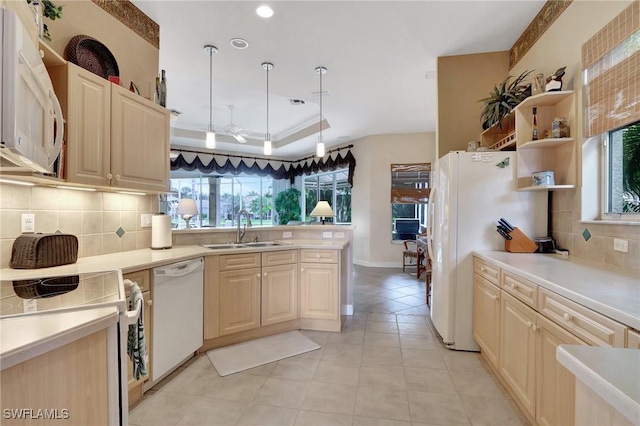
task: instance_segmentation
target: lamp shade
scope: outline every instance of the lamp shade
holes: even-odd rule
[[[181,198],[176,213],[179,215],[186,216],[184,215],[194,216],[198,215],[198,210],[196,205],[195,200],[188,198]]]
[[[311,216],[320,217],[334,217],[335,215],[331,207],[327,201],[319,201],[313,210],[310,214]]]

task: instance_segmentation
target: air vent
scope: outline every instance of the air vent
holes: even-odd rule
[[[292,105],[296,106],[300,105],[304,105],[306,102],[304,100],[300,99],[289,99],[289,101]]]

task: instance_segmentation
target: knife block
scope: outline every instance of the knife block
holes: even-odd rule
[[[508,234],[513,238],[510,240],[505,240],[505,250],[509,252],[516,253],[531,253],[535,252],[538,248],[537,244],[529,239],[524,233],[517,228],[515,228]]]

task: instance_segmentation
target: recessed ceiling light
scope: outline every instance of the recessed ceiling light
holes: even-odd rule
[[[246,49],[249,45],[247,41],[241,38],[232,38],[230,41],[230,45],[235,48],[238,49]]]
[[[273,8],[272,10],[269,6],[264,5],[260,6],[256,9],[256,13],[261,17],[264,18],[269,18],[274,15],[273,14]]]

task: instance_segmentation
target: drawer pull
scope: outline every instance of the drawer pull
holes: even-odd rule
[[[263,273],[263,276],[266,277],[267,276],[267,272]]]
[[[540,329],[540,327],[534,324],[533,323],[531,327],[534,332],[538,332]]]
[[[257,277],[259,278],[260,277],[260,273],[257,273],[256,276]]]
[[[481,272],[486,272],[486,268],[484,267],[482,267],[480,268]]]
[[[563,319],[566,321],[571,321],[573,320],[573,316],[567,313],[566,312],[563,316]]]
[[[301,268],[301,272],[304,272],[304,268]]]
[[[489,296],[492,300],[497,301],[499,300],[499,296],[495,295],[489,295]]]
[[[317,253],[316,258],[320,258],[320,254],[318,254]]]
[[[110,173],[109,172],[106,176],[108,180],[111,180],[113,177],[114,176]]]
[[[147,300],[145,303],[149,306],[151,306],[153,303],[153,301],[151,300]]]
[[[534,325],[531,321],[527,321],[527,327],[532,328]]]
[[[510,282],[509,284],[512,289],[514,289],[518,286],[513,282]]]

